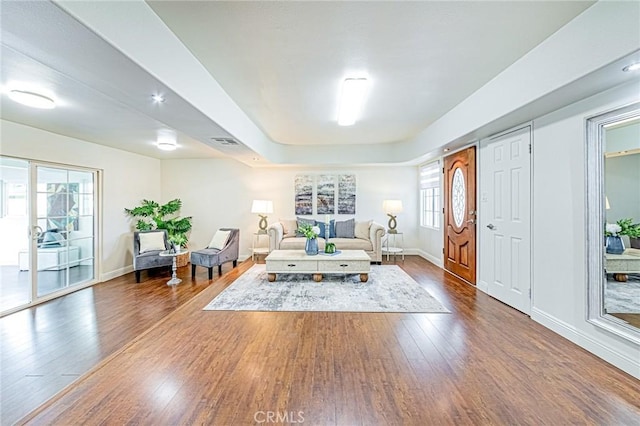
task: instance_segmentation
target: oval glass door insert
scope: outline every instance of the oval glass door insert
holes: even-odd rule
[[[462,226],[464,218],[464,214],[466,207],[466,189],[464,180],[464,176],[460,168],[456,168],[454,172],[451,193],[452,191],[451,204],[454,222],[459,229]]]

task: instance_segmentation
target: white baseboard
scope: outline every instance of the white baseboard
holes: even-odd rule
[[[419,249],[415,249],[415,254],[416,254],[433,264],[441,268],[443,268],[443,263],[441,259],[434,256],[424,251]]]
[[[126,274],[132,272],[133,272],[133,265],[128,265],[128,266],[111,271],[103,273],[100,276],[100,280],[98,281],[102,282],[110,280]]]
[[[531,319],[546,327],[611,364],[640,380],[640,359],[633,359],[622,353],[616,351],[610,347],[604,345],[575,327],[536,308],[532,308],[531,315]]]

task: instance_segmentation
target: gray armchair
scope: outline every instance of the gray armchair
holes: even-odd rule
[[[233,267],[237,267],[237,262],[239,255],[239,229],[233,228],[220,228],[221,231],[231,231],[223,249],[209,248],[205,248],[201,250],[191,252],[192,278],[195,277],[196,266],[202,266],[208,268],[208,278],[212,280],[213,274],[213,267],[218,265],[218,274],[222,275],[222,263],[233,261]]]
[[[172,267],[172,257],[170,256],[163,257],[159,255],[160,251],[172,249],[172,245],[168,239],[168,235],[166,230],[153,230],[151,231],[138,231],[134,232],[133,245],[133,266],[135,273],[137,283],[140,283],[141,270],[144,270],[161,267]],[[154,250],[149,250],[141,252],[140,234],[149,234],[151,233],[163,233],[164,249],[158,247]]]

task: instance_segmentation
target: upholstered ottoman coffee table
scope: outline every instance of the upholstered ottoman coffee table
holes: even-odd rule
[[[319,282],[323,279],[323,274],[359,274],[361,282],[367,282],[370,269],[370,258],[364,250],[344,250],[337,254],[331,255],[317,254],[319,255],[307,255],[304,250],[274,250],[265,258],[266,264],[266,270],[268,274],[268,280],[271,282],[275,281],[277,274],[286,273],[299,273],[312,274],[314,281]]]

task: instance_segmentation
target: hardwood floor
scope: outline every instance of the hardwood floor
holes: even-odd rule
[[[174,288],[165,285],[171,273],[166,267],[143,273],[143,281],[136,285],[133,273],[120,277],[19,312],[0,319],[0,366],[1,370],[0,405],[0,425],[12,424],[36,408],[98,363],[120,349],[208,286],[206,271],[199,271],[195,281],[191,281],[189,268],[180,268],[186,283]],[[231,263],[224,266],[223,273],[231,269]]]
[[[130,303],[130,309],[156,304],[167,306],[165,316],[148,329],[131,324],[133,331],[120,322],[126,345],[24,420],[24,424],[204,424],[237,425],[274,421],[323,425],[470,424],[636,424],[640,416],[640,382],[524,316],[417,257],[409,256],[399,265],[450,309],[452,314],[398,314],[319,312],[241,312],[201,311],[207,303],[253,264],[248,260],[213,283],[178,308],[157,285],[136,301],[94,299],[105,310],[119,310],[119,303]],[[63,345],[76,344],[80,352],[87,337],[58,336]],[[23,327],[30,339],[39,339],[47,330]],[[97,314],[94,329],[109,328],[109,319]],[[52,337],[42,351],[57,344]],[[208,285],[200,277],[193,286]],[[180,274],[189,282],[187,267]]]

